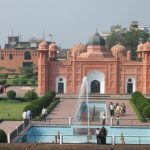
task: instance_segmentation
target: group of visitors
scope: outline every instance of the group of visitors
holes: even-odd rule
[[[103,125],[101,129],[99,128],[96,129],[95,133],[97,141],[97,144],[106,144],[106,142],[107,130]]]
[[[120,104],[117,102],[115,106],[113,103],[114,102],[110,102],[109,106],[110,114],[111,117],[115,116],[119,116],[117,115],[121,116],[125,114],[126,112],[126,105],[124,103]]]
[[[23,111],[23,112],[22,116],[24,121],[28,119],[31,120],[32,118],[32,114],[31,110],[26,110],[28,111]],[[46,122],[47,110],[47,109],[43,107],[41,114],[43,121]]]
[[[28,111],[24,111],[22,116],[24,121],[26,121],[28,118],[31,122],[32,117],[32,113],[31,110],[26,110]]]
[[[116,105],[113,104],[113,102],[110,102],[109,106],[110,116],[113,117],[115,116],[117,121],[117,125],[119,125],[120,116],[121,116],[125,115],[126,111],[126,106],[123,102],[122,104],[116,103]]]

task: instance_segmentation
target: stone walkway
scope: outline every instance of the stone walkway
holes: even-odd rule
[[[50,122],[47,123],[56,124],[68,124],[69,120],[69,117],[74,118],[75,118],[76,113],[78,109],[77,110],[78,106],[77,99],[69,100],[70,99],[65,100],[63,99],[57,106],[53,111],[47,118],[48,119],[50,119]],[[113,100],[108,99],[104,100],[95,100],[98,101],[105,101],[107,106],[107,118],[110,118],[108,107],[110,102],[113,102],[115,104],[118,102],[120,104],[124,103],[126,106],[126,113],[125,115],[120,117],[120,125],[149,125],[150,123],[143,123],[139,121],[137,116],[134,112],[129,102],[129,100]],[[90,124],[102,124],[102,122],[93,122]],[[107,119],[106,125],[110,125],[110,121],[111,120]],[[116,125],[116,121],[114,116],[113,126],[114,125]],[[73,123],[73,118],[72,121]],[[90,101],[92,101],[91,99]]]

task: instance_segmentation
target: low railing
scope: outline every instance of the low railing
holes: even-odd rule
[[[68,126],[73,125],[88,125],[88,124],[92,126],[93,125],[99,125],[120,126],[136,126],[138,125],[143,126],[150,125],[150,123],[148,122],[142,122],[138,119],[120,119],[118,122],[116,118],[107,118],[105,122],[105,124],[103,124],[103,119],[97,118],[94,119],[94,121],[91,121],[90,119],[89,124],[87,120],[88,119],[80,120],[79,120],[75,118],[67,117],[69,118],[48,118],[47,117],[46,122],[42,121],[33,121],[33,124],[39,124],[56,125],[70,125]]]
[[[10,133],[9,132],[7,136],[9,137],[8,138],[8,143],[11,143],[23,130],[30,124],[30,120],[28,118],[27,120],[23,122],[20,126],[16,127],[16,129]]]
[[[20,137],[18,141],[16,142],[33,143],[49,143],[54,144],[52,143],[65,144],[73,144],[90,143],[97,143],[97,140],[95,135],[90,135],[92,136],[86,135],[64,135],[60,134],[59,136],[57,135],[24,135],[20,135]],[[124,142],[124,144],[150,144],[150,136],[123,136]],[[107,136],[106,139],[106,144],[110,144],[112,145],[119,144],[123,144],[122,141],[122,137],[120,136]]]

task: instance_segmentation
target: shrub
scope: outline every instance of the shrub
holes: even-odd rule
[[[30,83],[34,85],[36,82],[36,80],[35,79],[31,79],[30,82]]]
[[[8,75],[6,74],[1,74],[0,77],[2,79],[7,79],[8,77]]]
[[[53,100],[53,98],[51,92],[47,92],[44,96],[40,97],[37,99],[32,101],[32,103],[28,105],[24,108],[25,111],[29,109],[31,110],[32,113],[33,111],[33,116],[34,118],[40,114],[42,110],[43,107],[45,107],[45,108],[49,106]]]
[[[19,84],[20,79],[17,78],[11,81],[13,82],[11,83],[15,84]]]
[[[132,94],[132,98],[135,99],[140,96],[142,95],[143,96],[141,92],[137,91]]]
[[[5,132],[5,130],[4,132],[1,128],[0,130],[0,143],[7,143],[7,136]]]
[[[16,95],[16,92],[12,90],[11,90],[7,92],[7,97],[10,99],[15,99]]]
[[[149,118],[150,116],[150,105],[146,105],[148,106],[145,106],[142,112],[142,113],[144,116]]]
[[[7,80],[1,80],[0,83],[0,85],[5,85],[7,82]]]
[[[150,105],[150,103],[147,101],[145,101],[141,103],[138,107],[139,111],[142,112],[144,108],[148,105]]]
[[[27,79],[20,79],[20,84],[27,84],[28,80],[27,82]]]
[[[24,97],[26,100],[27,101],[32,101],[38,98],[38,94],[33,90],[30,90],[26,92]]]

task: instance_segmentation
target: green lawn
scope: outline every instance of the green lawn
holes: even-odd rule
[[[22,115],[24,107],[30,103],[31,102],[19,102],[11,100],[6,100],[8,101],[4,100],[6,101],[0,101],[0,119],[4,119],[15,120],[22,120]]]

